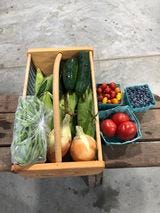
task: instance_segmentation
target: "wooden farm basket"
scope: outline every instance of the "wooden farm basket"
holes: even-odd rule
[[[35,66],[41,69],[45,75],[53,74],[54,78],[53,79],[53,102],[54,120],[55,142],[55,157],[56,163],[43,163],[35,164],[30,166],[24,167],[17,165],[12,165],[12,171],[19,173],[22,175],[34,177],[38,177],[69,176],[82,176],[98,174],[102,172],[105,166],[102,156],[102,150],[100,136],[99,123],[97,103],[96,87],[94,71],[93,54],[93,49],[88,47],[74,47],[70,48],[46,48],[30,49],[28,50],[26,72],[24,85],[23,96],[26,96],[28,93],[28,84],[30,76],[32,61]],[[97,156],[97,160],[92,161],[78,162],[62,162],[62,158],[60,138],[60,125],[59,102],[59,75],[60,61],[63,59],[67,59],[77,54],[80,51],[89,51],[89,55],[91,71],[91,75],[93,95],[95,115],[97,115],[95,120],[96,124],[96,133],[97,151],[98,149]]]

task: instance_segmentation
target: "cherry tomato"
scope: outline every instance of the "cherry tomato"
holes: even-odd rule
[[[98,100],[100,103],[103,99],[103,96],[101,95],[98,96]]]
[[[120,93],[121,91],[119,87],[116,87],[115,90],[116,93]]]
[[[116,98],[120,101],[122,98],[122,93],[117,93]]]
[[[110,95],[112,99],[116,97],[116,92],[112,90],[111,89]]]
[[[105,96],[102,101],[103,104],[106,104],[108,100],[107,96],[106,98]]]
[[[107,103],[111,104],[111,100],[109,99]]]
[[[100,94],[102,93],[102,88],[99,87],[97,90],[97,93]]]
[[[110,93],[111,89],[108,85],[107,86],[104,91],[106,92],[104,93]]]
[[[111,96],[109,95],[111,94],[105,94],[105,98],[106,96],[109,100]]]
[[[102,90],[105,90],[107,88],[107,84],[105,83],[104,82],[101,86]]]
[[[100,127],[101,125],[101,130],[104,135],[109,137],[113,137],[115,135],[117,127],[115,123],[110,119],[106,119],[102,121]]]
[[[126,121],[122,123],[118,126],[117,131],[117,135],[120,139],[125,141],[133,139],[136,135],[137,131],[137,128],[135,123],[131,121]]]
[[[111,103],[114,104],[118,104],[119,102],[116,98],[112,98],[114,99],[111,99]]]
[[[113,82],[112,81],[109,85],[112,90],[115,90],[116,86],[117,85]]]
[[[117,126],[119,125],[123,122],[128,121],[130,120],[130,116],[129,118],[128,114],[120,112],[116,112],[118,113],[113,114],[111,118]]]

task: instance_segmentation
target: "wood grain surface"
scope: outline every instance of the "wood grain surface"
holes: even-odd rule
[[[17,105],[18,101],[18,97],[20,96],[13,95],[15,96],[7,95],[3,95],[5,96],[0,96],[0,113],[14,113],[16,110]]]
[[[141,128],[143,136],[141,140],[137,144],[133,144],[118,146],[104,146],[104,144],[102,148],[103,152],[103,157],[106,163],[106,168],[114,168],[137,167],[160,166],[160,107],[160,98],[156,96],[157,103],[156,107],[144,113],[138,113],[137,115],[139,119],[141,124]],[[12,140],[12,136],[14,116],[14,112],[15,112],[18,100],[18,96],[0,96],[0,171],[10,171],[11,162],[10,149],[10,145]]]
[[[104,159],[106,163],[106,167],[109,168],[116,168],[135,167],[143,167],[160,166],[160,141],[151,141],[147,142],[140,142],[137,144],[132,144],[120,146],[111,146],[109,147],[103,146],[103,151]]]

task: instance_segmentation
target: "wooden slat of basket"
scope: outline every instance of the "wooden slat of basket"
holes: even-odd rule
[[[27,95],[27,91],[28,83],[29,73],[31,61],[31,54],[28,54],[27,61],[26,69],[25,76],[24,87],[23,92],[23,96],[26,96]]]
[[[15,171],[19,173],[19,174],[26,175],[33,177],[33,176],[38,177],[38,176],[43,177],[47,177],[52,176],[50,177],[57,176],[62,176],[60,177],[67,176],[77,176],[90,175],[97,174],[101,173],[104,167],[104,161],[86,161],[84,162],[64,162],[54,163],[34,164],[33,166],[23,167],[22,167],[18,165],[13,165],[12,167],[12,171]]]
[[[55,146],[55,158],[56,162],[61,162],[62,160],[61,137],[60,119],[59,102],[59,73],[60,63],[62,56],[62,54],[60,53],[56,56],[53,69],[53,110],[54,128]]]
[[[96,117],[95,116],[96,128],[96,137],[98,152],[98,160],[102,161],[103,159],[102,155],[101,140],[99,132],[100,132],[99,123],[98,109],[97,100],[96,84],[95,81],[94,68],[93,59],[93,55],[92,51],[89,51],[89,55],[91,70],[92,85],[93,97],[94,110]]]
[[[56,48],[31,48],[28,50],[28,54],[41,53],[49,53],[47,54],[55,53],[55,57],[59,52],[63,53],[62,52],[65,54],[66,52],[68,55],[68,51],[73,52],[82,51],[86,51],[90,50],[93,51],[93,48],[88,46],[77,46],[73,47],[72,45],[72,47]]]
[[[160,141],[152,142],[154,141],[150,141],[148,142],[141,142],[138,144],[131,144],[122,146],[118,146],[113,149],[113,147],[109,147],[103,146],[103,151],[104,159],[107,163],[106,164],[106,168],[120,168],[145,167],[160,166]],[[11,166],[11,162],[10,147],[0,147],[0,171],[10,171]]]
[[[35,66],[40,68],[44,73],[46,75],[48,75],[52,73],[53,66],[54,62],[55,59],[58,54],[59,53],[63,53],[63,59],[71,58],[71,57],[75,55],[80,51],[89,51],[89,50],[93,51],[93,49],[89,47],[69,47],[65,48],[41,48],[29,49],[27,53],[32,55],[32,59]]]

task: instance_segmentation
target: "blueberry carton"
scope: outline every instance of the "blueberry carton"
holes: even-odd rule
[[[141,85],[126,87],[124,91],[124,103],[130,106],[133,111],[136,112],[144,112],[153,107],[156,103],[153,95],[148,85],[149,84],[143,84],[145,85]]]

